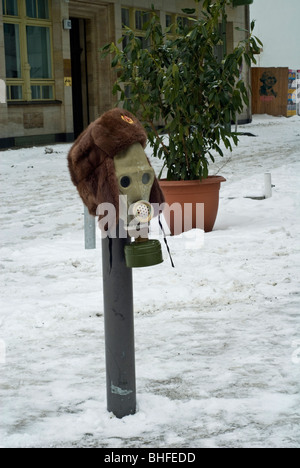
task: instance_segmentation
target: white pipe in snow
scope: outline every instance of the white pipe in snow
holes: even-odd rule
[[[272,196],[272,186],[271,173],[266,173],[264,174],[265,186],[265,198],[271,198]]]

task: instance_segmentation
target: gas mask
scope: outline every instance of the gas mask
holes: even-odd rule
[[[151,191],[155,178],[155,174],[140,143],[134,143],[125,150],[117,154],[114,158],[114,165],[120,196],[119,216],[127,230],[129,236],[136,240],[125,247],[125,256],[127,267],[144,267],[158,264],[163,262],[160,242],[157,240],[148,240],[149,227],[149,223],[154,214],[153,207],[149,201]]]

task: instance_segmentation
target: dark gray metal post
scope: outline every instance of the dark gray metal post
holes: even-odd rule
[[[102,239],[103,286],[104,307],[105,342],[106,356],[107,400],[107,409],[119,418],[136,413],[135,357],[134,340],[134,318],[133,301],[132,270],[126,266],[124,252],[124,247],[131,239],[107,238]]]

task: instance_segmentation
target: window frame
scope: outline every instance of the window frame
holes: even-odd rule
[[[49,18],[31,18],[26,15],[26,0],[17,0],[18,15],[5,15],[5,11],[3,11],[3,24],[11,24],[19,26],[19,39],[21,76],[18,78],[10,78],[6,77],[7,95],[7,102],[34,102],[41,101],[45,102],[55,100],[54,60],[53,59],[53,41],[52,4],[51,0],[48,0]],[[49,29],[49,55],[51,70],[51,76],[48,78],[31,78],[30,73],[30,65],[28,61],[27,32],[27,27],[43,27]],[[12,88],[16,86],[22,87],[22,96],[18,98],[12,98]],[[40,91],[40,96],[36,98],[33,98],[32,87],[37,87]],[[50,91],[50,97],[43,98],[43,87],[47,87]],[[6,0],[2,0],[4,6],[6,6]]]

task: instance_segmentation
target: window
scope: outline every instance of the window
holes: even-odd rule
[[[144,26],[149,22],[150,18],[150,12],[140,10],[136,10],[135,13],[135,29],[142,31]]]
[[[49,8],[48,1],[42,0],[26,0],[26,13],[29,18],[49,19]]]
[[[7,100],[12,101],[23,100],[27,101],[42,100],[50,100],[54,99],[54,87],[52,57],[52,25],[50,16],[51,6],[51,0],[2,0],[4,20],[4,37],[6,66]]]
[[[191,17],[179,15],[167,13],[165,17],[165,26],[166,28],[170,28],[169,33],[171,35],[175,36],[178,31],[181,30],[186,30],[193,25],[193,20],[189,18],[194,18],[192,15]]]
[[[172,26],[172,15],[170,14],[166,14],[166,28],[168,28]]]
[[[145,31],[144,26],[150,21],[151,17],[151,12],[146,10],[122,7],[122,24],[123,32],[125,32],[127,26],[134,31],[137,38],[141,40],[142,48],[150,48],[150,39],[145,39]],[[125,37],[123,41],[123,49],[127,44],[127,38]]]
[[[40,27],[36,26],[27,26],[26,29],[27,42],[28,62],[30,65],[30,77],[33,79],[48,79],[52,77],[51,62],[50,37],[50,33],[49,28]]]
[[[221,43],[215,46],[214,48],[214,52],[215,56],[220,63],[221,63],[224,57],[224,49],[226,46],[226,42],[224,46],[223,42],[222,41]],[[223,38],[224,41],[224,33],[223,28],[224,26],[220,23],[219,22],[218,32],[219,36]],[[226,36],[226,33],[225,34]]]
[[[6,78],[21,78],[21,70],[20,47],[20,42],[19,25],[13,24],[4,24],[5,51],[6,63]]]
[[[129,27],[130,27],[130,13],[129,8],[123,8],[121,9],[122,13],[122,28],[124,28],[124,26]]]
[[[3,15],[16,16],[18,16],[18,0],[10,0],[12,1],[7,0],[3,0]]]

